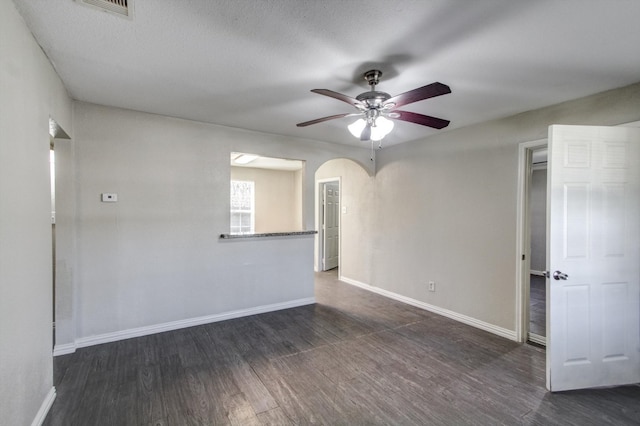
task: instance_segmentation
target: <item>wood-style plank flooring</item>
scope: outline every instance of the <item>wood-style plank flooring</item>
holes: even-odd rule
[[[529,332],[542,336],[546,336],[546,281],[545,277],[533,275],[530,275],[530,323]]]
[[[413,307],[396,302],[338,281],[334,270],[316,275],[317,304],[81,349],[73,354],[54,358],[56,398],[44,425],[288,425],[292,424],[365,425],[640,425],[640,385],[549,394],[544,387],[545,349],[513,342]]]

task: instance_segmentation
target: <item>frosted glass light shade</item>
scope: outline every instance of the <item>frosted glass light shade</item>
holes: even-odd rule
[[[375,141],[379,141],[383,139],[388,133],[390,133],[394,126],[394,122],[383,117],[378,117],[376,120],[376,125],[371,128],[371,140]]]
[[[350,132],[354,137],[359,138],[366,125],[366,121],[363,119],[359,119],[354,122],[348,126],[348,128]]]
[[[385,137],[392,130],[394,126],[394,122],[384,117],[378,117],[375,122],[375,126],[371,126],[371,135],[370,139],[374,141],[379,141]],[[364,129],[366,125],[366,121],[363,119],[358,119],[353,123],[348,126],[349,130],[354,137],[360,138],[361,134]]]

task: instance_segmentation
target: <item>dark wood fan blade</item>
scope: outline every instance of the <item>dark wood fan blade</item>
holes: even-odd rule
[[[320,118],[297,124],[297,127],[305,127],[310,125],[319,123],[330,120],[335,119],[352,116],[359,116],[362,114],[358,113],[346,113],[342,114],[339,114]]]
[[[365,108],[364,104],[356,99],[340,93],[326,89],[312,89],[311,92],[312,92],[327,96],[340,100],[349,104],[355,107]]]
[[[438,118],[416,113],[407,111],[394,110],[388,117],[395,119],[414,123],[438,129],[441,129],[449,125],[450,121]]]
[[[360,139],[362,141],[366,141],[370,140],[371,134],[371,125],[367,124],[363,130],[361,134]]]
[[[446,85],[435,81],[434,83],[409,91],[390,98],[384,103],[387,105],[392,103],[395,104],[392,108],[400,107],[411,103],[430,98],[446,94],[451,93],[451,89]]]

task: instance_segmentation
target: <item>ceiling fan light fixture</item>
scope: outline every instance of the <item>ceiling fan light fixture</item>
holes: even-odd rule
[[[374,125],[371,130],[371,140],[375,141],[379,141],[383,139],[386,135],[390,133],[394,126],[394,122],[384,117],[380,116],[376,120]]]
[[[366,121],[363,119],[359,119],[354,122],[348,126],[348,129],[353,136],[357,138],[360,138],[361,134],[364,129],[366,125]]]
[[[370,70],[363,75],[370,86],[371,90],[360,94],[354,98],[328,89],[312,89],[311,92],[334,98],[351,105],[357,109],[358,113],[349,113],[337,114],[296,124],[300,128],[330,120],[359,115],[364,117],[348,125],[349,133],[363,141],[381,141],[386,135],[390,133],[394,126],[393,120],[399,120],[437,129],[441,129],[448,126],[450,122],[448,120],[408,111],[397,110],[396,108],[416,102],[451,93],[450,87],[440,82],[436,82],[393,96],[385,92],[377,91],[376,87],[382,74],[380,70]]]
[[[376,118],[373,126],[371,126],[371,134],[370,139],[374,141],[379,141],[383,139],[386,135],[390,133],[394,126],[394,122],[383,117],[380,116]],[[359,119],[354,122],[348,126],[350,132],[355,138],[360,138],[363,131],[367,123],[365,119]]]

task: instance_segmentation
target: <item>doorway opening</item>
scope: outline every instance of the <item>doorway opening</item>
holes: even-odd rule
[[[318,271],[324,271],[339,268],[340,260],[340,228],[341,182],[339,177],[323,179],[317,181],[318,187],[318,210],[317,214],[318,220],[318,232],[319,248]]]
[[[518,208],[519,212],[518,223],[518,270],[517,288],[518,300],[516,309],[518,313],[517,336],[519,341],[529,341],[546,347],[547,322],[546,301],[546,280],[547,216],[546,212],[547,192],[547,140],[543,139],[520,144],[519,155],[519,167]]]
[[[52,243],[52,312],[53,344],[55,347],[55,330],[56,308],[55,310],[56,302],[56,249],[55,206],[55,155],[53,138],[51,138],[50,143],[50,183],[51,205],[51,221]]]
[[[51,288],[52,292],[52,323],[53,345],[55,348],[56,340],[56,323],[57,285],[57,281],[56,277],[57,273],[57,258],[56,213],[56,174],[55,141],[64,139],[69,140],[69,136],[51,116],[49,119],[49,135],[50,155],[49,159],[50,171],[50,201],[52,249],[52,284]]]
[[[532,150],[531,172],[530,176],[528,213],[529,217],[529,247],[530,251],[529,262],[529,323],[527,340],[546,346],[546,272],[549,268],[546,267],[547,229],[546,215],[547,207],[547,147]]]

